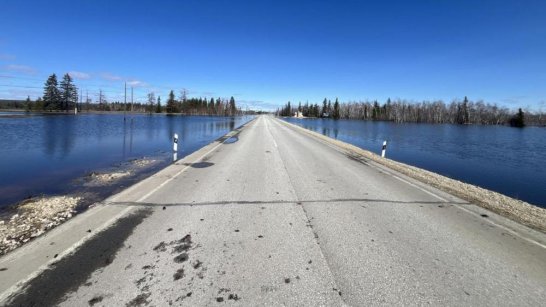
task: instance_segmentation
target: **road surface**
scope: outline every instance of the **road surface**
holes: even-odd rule
[[[256,120],[132,188],[64,224],[45,236],[1,259],[0,283],[3,302],[13,305],[109,306],[222,305],[356,306],[377,305],[425,305],[538,306],[546,303],[546,252],[543,235],[372,163],[355,159],[336,146],[302,133],[298,129],[269,116],[259,116]]]

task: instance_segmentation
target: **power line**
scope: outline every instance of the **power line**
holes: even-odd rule
[[[121,101],[123,94],[122,90],[119,86],[111,85],[91,85],[87,82],[83,81],[84,82],[75,82],[78,88],[79,89],[86,88],[88,98],[90,86],[92,89],[91,95],[98,95],[104,97],[104,93],[111,95],[111,99],[115,101]],[[150,86],[146,88],[141,87],[137,88],[131,87],[131,91],[133,103],[135,99],[144,101],[148,99],[146,95],[139,95],[139,92],[154,92],[159,93],[164,92],[160,89],[171,90],[174,88],[185,88],[182,87],[159,85],[157,86]],[[22,82],[18,84],[10,84],[4,83],[0,84],[0,87],[28,89],[44,89],[43,85],[38,86],[21,84]],[[0,75],[0,80],[11,81],[11,79],[18,80],[42,81],[42,79],[4,75]],[[30,82],[34,84],[38,82]],[[127,103],[126,98],[124,102]],[[196,93],[200,93],[198,90]],[[214,98],[214,95],[210,96]]]
[[[7,87],[24,88],[37,88],[42,89],[43,87],[30,86],[16,85],[0,84],[0,86]]]

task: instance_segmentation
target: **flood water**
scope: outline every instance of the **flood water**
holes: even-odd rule
[[[388,141],[386,156],[391,159],[441,174],[445,176],[476,185],[519,199],[541,207],[546,207],[546,129],[537,127],[514,128],[502,126],[410,124],[401,124],[355,120],[305,119],[285,118],[285,120],[311,130],[379,154],[384,140]]]
[[[69,190],[73,181],[89,173],[108,169],[120,163],[144,157],[161,160],[160,167],[172,162],[172,138],[174,133],[179,134],[178,159],[202,147],[248,121],[253,117],[173,116],[143,114],[137,115],[109,114],[50,115],[0,112],[0,207],[31,196],[61,194]]]

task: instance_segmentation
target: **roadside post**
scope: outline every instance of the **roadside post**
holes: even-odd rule
[[[385,156],[387,146],[387,142],[386,139],[383,143],[382,148],[381,157],[384,158]]]
[[[173,162],[176,162],[177,158],[178,144],[178,134],[175,133],[173,137]]]

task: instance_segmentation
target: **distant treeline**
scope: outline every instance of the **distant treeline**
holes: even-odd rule
[[[154,92],[147,93],[147,103],[135,102],[136,103],[109,102],[101,89],[97,101],[94,103],[86,97],[85,102],[78,102],[78,90],[69,74],[65,74],[62,81],[58,83],[56,74],[51,74],[45,82],[43,96],[33,101],[28,96],[26,100],[0,100],[0,109],[18,109],[28,111],[66,111],[73,111],[76,107],[80,111],[125,111],[155,113],[178,113],[190,115],[214,115],[229,116],[245,114],[251,114],[255,113],[251,111],[242,112],[236,105],[234,97],[229,99],[217,98],[209,98],[188,98],[185,90],[181,91],[179,99],[176,99],[172,89],[164,106],[162,105],[160,96],[156,96]]]
[[[189,98],[180,102],[176,102],[180,111],[176,112],[176,109],[169,109],[170,113],[177,113],[192,115],[213,115],[226,116],[244,114],[260,114],[264,113],[250,110],[242,110],[236,107],[234,112],[230,112],[230,100],[219,98],[209,100],[205,98]],[[94,103],[89,100],[88,102],[78,103],[75,104],[80,112],[95,111],[112,111],[119,112],[128,111],[140,113],[160,113],[167,112],[167,106],[162,105],[160,96],[154,104],[137,102],[133,103],[113,102],[103,101],[98,103]],[[43,99],[39,98],[33,102],[29,97],[25,100],[0,100],[0,109],[6,109],[26,111],[35,111],[39,112],[48,111],[44,107]],[[235,105],[234,99],[232,104]]]
[[[520,108],[517,112],[513,112],[506,108],[481,101],[474,102],[470,101],[465,97],[463,101],[454,101],[448,104],[441,101],[430,102],[426,101],[417,103],[404,100],[393,100],[389,99],[381,105],[378,101],[353,102],[339,103],[337,99],[333,103],[325,98],[321,105],[308,103],[295,106],[289,102],[282,108],[275,113],[279,116],[293,116],[298,111],[305,117],[315,117],[339,119],[357,119],[366,120],[389,121],[400,123],[410,122],[415,123],[435,123],[468,124],[503,125],[522,126],[527,125],[546,126],[546,114],[525,112]]]
[[[168,113],[179,113],[189,115],[219,115],[228,116],[239,115],[243,113],[240,109],[237,108],[234,97],[231,97],[228,101],[220,98],[207,100],[207,98],[187,98],[186,91],[181,91],[179,99],[176,99],[173,91],[171,89],[166,103],[165,110]],[[148,93],[148,99],[149,105],[153,107],[154,93]]]

